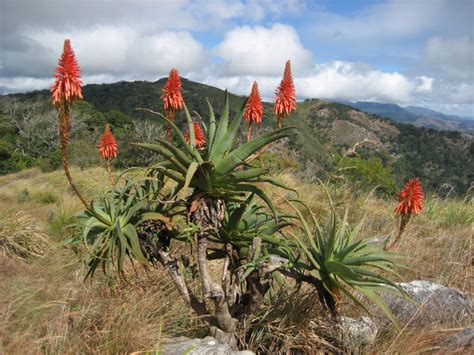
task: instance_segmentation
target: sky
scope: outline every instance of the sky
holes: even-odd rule
[[[271,101],[282,75],[286,60],[291,60],[298,99],[317,98],[332,100],[373,101],[428,107],[445,113],[474,117],[474,0],[192,0],[0,0],[0,94],[49,88],[53,81],[52,73],[60,55],[65,37],[70,39],[80,66],[84,83],[106,83],[120,81],[146,80],[153,81],[166,76],[172,68],[177,68],[182,77],[219,87],[241,95],[249,95],[252,83],[257,80],[262,98]]]

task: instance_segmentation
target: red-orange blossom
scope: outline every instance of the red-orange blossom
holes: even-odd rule
[[[257,82],[255,81],[252,86],[251,93],[247,101],[243,115],[245,119],[248,124],[247,137],[247,141],[250,141],[251,135],[251,127],[253,123],[259,124],[262,122],[263,112],[263,107],[261,98],[259,93],[258,86]]]
[[[404,187],[398,195],[399,203],[395,209],[395,213],[406,216],[411,215],[416,215],[420,213],[423,209],[424,195],[421,183],[419,178],[410,178],[406,183]]]
[[[104,133],[101,138],[98,149],[99,150],[99,154],[105,159],[116,158],[117,156],[118,150],[116,141],[110,130],[110,128],[108,124],[106,124],[105,128]]]
[[[80,79],[80,69],[71,46],[69,38],[64,41],[63,52],[59,60],[58,65],[55,69],[54,73],[55,81],[51,87],[52,99],[54,105],[59,106],[62,101],[71,103],[79,98],[83,98],[81,87],[82,83]]]
[[[281,124],[284,119],[288,117],[291,112],[296,109],[296,94],[292,76],[291,71],[291,64],[289,59],[286,63],[283,78],[275,93],[274,113],[276,114],[277,118],[277,128],[281,127]]]

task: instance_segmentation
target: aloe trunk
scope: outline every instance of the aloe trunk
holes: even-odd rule
[[[199,226],[201,231],[197,233],[197,242],[198,264],[204,297],[211,300],[214,304],[216,322],[219,329],[226,333],[232,333],[236,331],[238,322],[230,313],[227,295],[221,285],[213,280],[209,269],[207,253],[208,246],[207,242],[210,235],[218,230],[224,217],[224,212],[225,204],[223,200],[199,195],[193,198],[191,203],[190,216],[191,222]]]

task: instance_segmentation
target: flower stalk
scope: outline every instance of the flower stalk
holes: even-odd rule
[[[86,208],[88,208],[88,203],[78,189],[73,180],[69,169],[67,148],[68,146],[71,128],[71,106],[74,101],[83,98],[82,93],[80,75],[80,69],[69,39],[65,39],[63,50],[54,73],[55,81],[51,87],[52,101],[58,112],[58,124],[60,141],[61,159],[64,170],[68,181],[75,194],[79,198]]]
[[[276,129],[281,128],[283,121],[288,118],[291,112],[296,109],[296,93],[291,71],[291,64],[289,59],[286,63],[282,80],[276,91],[275,95],[274,112],[276,116],[277,120]]]
[[[263,107],[261,98],[259,93],[258,86],[257,82],[255,81],[252,86],[251,93],[247,101],[243,115],[248,125],[247,130],[247,142],[251,141],[251,130],[253,124],[261,124],[263,115]]]
[[[400,224],[398,233],[395,239],[391,244],[387,244],[384,249],[388,250],[400,241],[401,237],[404,232],[406,227],[412,216],[415,216],[423,211],[424,195],[420,179],[418,178],[410,178],[406,183],[404,187],[398,195],[399,202],[394,211],[396,214],[401,216]]]
[[[113,185],[115,184],[115,180],[112,174],[112,170],[111,161],[112,159],[117,157],[118,150],[116,141],[112,134],[110,130],[108,122],[105,127],[104,134],[102,135],[98,149],[99,153],[106,162],[106,168],[111,184]]]
[[[167,119],[173,122],[175,120],[176,114],[178,110],[182,109],[183,105],[183,101],[181,91],[181,80],[179,74],[177,70],[173,68],[170,72],[168,78],[167,82],[163,88],[161,99],[163,100],[164,109],[166,114]],[[169,144],[171,141],[172,126],[168,123],[166,133],[166,140]]]

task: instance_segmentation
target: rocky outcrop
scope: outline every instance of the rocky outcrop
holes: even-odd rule
[[[359,352],[363,352],[375,342],[378,330],[377,326],[369,317],[363,317],[359,320],[346,317],[341,317],[340,322],[340,340],[343,346],[352,353]]]
[[[470,327],[448,337],[438,344],[440,353],[447,353],[451,354],[455,353],[460,354],[469,353],[474,354],[474,328]]]
[[[472,303],[470,297],[466,294],[456,289],[448,287],[429,281],[416,280],[408,283],[401,283],[397,284],[412,298],[412,301],[402,297],[391,294],[384,295],[384,298],[390,310],[402,325],[410,321],[410,325],[423,325],[435,322],[445,322],[458,321],[471,316]]]
[[[218,342],[212,337],[208,337],[201,339],[198,338],[194,339],[183,337],[169,339],[163,342],[160,347],[160,354],[167,355],[243,355],[254,355],[253,351],[233,351],[228,344],[223,344]]]

